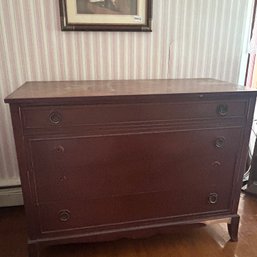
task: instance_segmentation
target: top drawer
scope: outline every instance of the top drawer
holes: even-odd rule
[[[228,100],[226,101],[191,102],[181,103],[153,103],[131,104],[115,104],[93,105],[77,105],[55,106],[42,106],[22,107],[21,111],[22,113],[24,128],[30,129],[60,127],[69,127],[87,125],[97,125],[110,123],[133,122],[139,122],[173,120],[211,119],[218,119],[234,117],[242,117],[246,114],[247,106],[247,101],[241,100]]]

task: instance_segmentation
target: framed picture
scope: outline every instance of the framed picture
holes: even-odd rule
[[[151,32],[152,8],[152,0],[60,0],[61,29],[64,31],[142,31]]]

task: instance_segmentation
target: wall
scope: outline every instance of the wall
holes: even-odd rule
[[[243,38],[247,9],[246,0],[153,0],[153,33],[103,32],[60,32],[58,0],[0,0],[0,108],[0,186],[19,183],[19,179],[15,152],[8,106],[3,104],[3,98],[25,81],[36,80],[132,79],[209,77],[236,82],[238,81]]]

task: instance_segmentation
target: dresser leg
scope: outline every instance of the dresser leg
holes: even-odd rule
[[[228,231],[231,239],[230,240],[230,241],[235,242],[239,241],[238,240],[238,232],[240,217],[238,214],[238,216],[231,218],[231,221],[228,225]]]
[[[38,243],[34,243],[32,244],[28,244],[28,249],[29,257],[40,257],[40,250],[39,245]]]

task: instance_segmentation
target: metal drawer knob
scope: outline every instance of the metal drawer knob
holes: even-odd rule
[[[70,211],[68,210],[63,210],[59,211],[59,220],[63,222],[67,222],[70,218]]]
[[[53,149],[58,153],[63,153],[64,151],[64,147],[60,145],[58,146],[57,146]]]
[[[221,162],[217,161],[214,161],[212,164],[212,166],[216,168],[221,166]]]
[[[217,111],[218,115],[222,116],[226,116],[228,113],[228,105],[226,104],[220,104],[219,106],[218,104]]]
[[[216,204],[218,200],[218,194],[216,193],[210,193],[208,199],[209,203],[212,204]]]
[[[223,137],[218,137],[215,142],[216,149],[217,148],[223,148],[225,143],[225,138]]]
[[[49,116],[49,120],[50,122],[51,123],[55,125],[57,125],[61,123],[62,119],[62,117],[60,113],[55,111],[53,112],[51,112]]]

